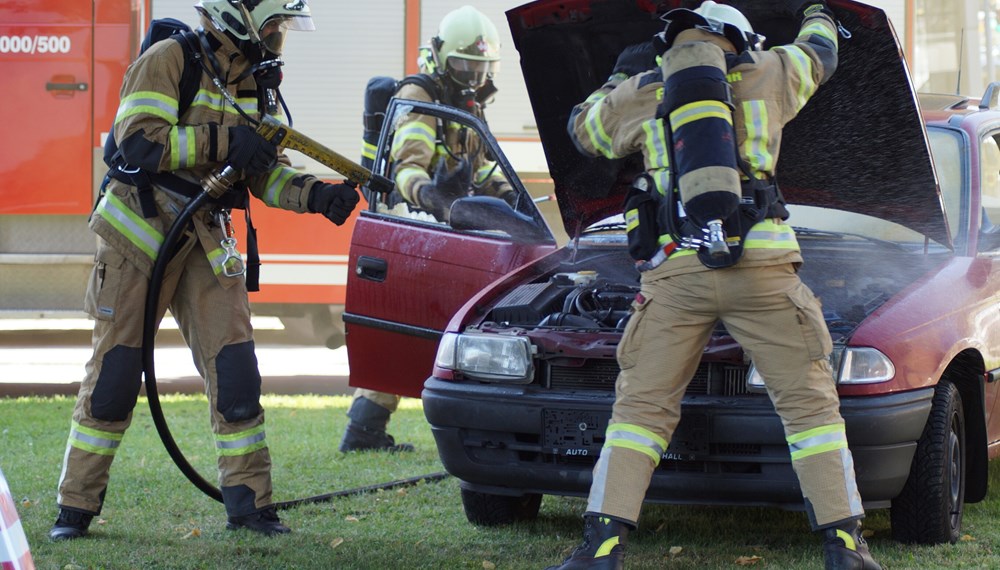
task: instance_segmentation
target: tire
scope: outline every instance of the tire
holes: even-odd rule
[[[510,524],[519,521],[532,520],[537,517],[540,507],[542,495],[529,493],[519,496],[498,495],[461,489],[462,501],[467,518],[471,523],[481,526],[498,526]]]
[[[966,466],[965,427],[961,395],[953,383],[942,381],[936,389],[929,418],[917,446],[909,476],[900,495],[892,501],[890,514],[893,539],[905,543],[938,544],[955,543],[960,537],[965,491]]]

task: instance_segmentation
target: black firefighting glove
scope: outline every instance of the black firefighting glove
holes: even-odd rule
[[[307,208],[309,212],[322,214],[336,225],[342,225],[359,202],[359,196],[353,184],[349,182],[334,184],[323,182],[318,182],[310,190],[308,199]]]
[[[657,66],[656,59],[658,55],[652,41],[646,41],[640,43],[631,45],[623,49],[618,58],[612,72],[612,76],[619,74],[623,74],[629,77],[643,72],[652,69]]]
[[[446,213],[454,200],[467,195],[471,184],[471,166],[468,160],[463,159],[452,169],[448,169],[446,161],[442,159],[438,164],[431,182],[420,187],[417,198],[421,208],[427,210],[440,220],[446,220]]]
[[[250,126],[240,125],[242,126],[229,127],[228,164],[242,171],[248,176],[255,176],[270,171],[277,162],[277,147],[259,134]]]

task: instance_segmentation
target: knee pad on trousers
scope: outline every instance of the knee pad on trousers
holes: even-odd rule
[[[142,349],[116,345],[103,356],[101,368],[91,399],[91,415],[96,419],[107,421],[124,421],[135,407],[141,385],[142,371]]]
[[[259,399],[261,392],[261,379],[254,350],[253,340],[223,347],[216,359],[216,365],[218,392],[217,399],[217,411],[222,414],[225,420],[230,423],[248,420],[257,416],[260,411]]]

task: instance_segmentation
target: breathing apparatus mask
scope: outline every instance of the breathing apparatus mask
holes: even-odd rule
[[[285,37],[288,30],[313,31],[315,27],[306,0],[200,0],[195,8],[210,19],[218,29],[230,36],[238,48],[251,64],[249,71],[238,79],[242,80],[251,73],[260,87],[270,90],[277,89],[281,81],[281,55]]]
[[[437,35],[431,40],[430,53],[436,73],[443,75],[454,106],[469,112],[489,102],[496,91],[492,78],[500,66],[500,40],[496,28],[486,16],[471,6],[464,6],[449,13],[442,19]]]

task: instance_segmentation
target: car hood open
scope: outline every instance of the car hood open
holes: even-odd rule
[[[896,222],[950,247],[951,241],[924,128],[901,50],[885,13],[877,8],[849,0],[829,0],[828,4],[850,38],[841,37],[838,70],[785,129],[776,178],[788,202],[848,210]],[[638,155],[617,160],[584,157],[574,148],[566,129],[571,110],[605,81],[623,47],[649,39],[664,27],[658,16],[675,7],[695,8],[699,0],[538,0],[507,11],[507,17],[521,60],[521,66],[567,232],[572,237],[592,223],[620,212],[627,187],[643,166]],[[743,10],[757,32],[767,36],[766,46],[791,42],[799,29],[796,22],[776,16],[781,0],[733,0],[729,3]]]

